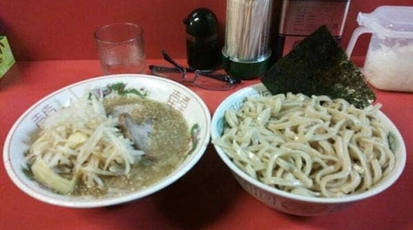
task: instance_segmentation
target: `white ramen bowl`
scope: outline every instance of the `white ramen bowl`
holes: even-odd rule
[[[223,161],[229,168],[236,179],[243,189],[255,198],[272,208],[290,214],[304,216],[313,216],[331,213],[342,209],[353,203],[376,195],[382,192],[391,186],[400,176],[404,168],[406,160],[406,151],[404,142],[401,135],[398,130],[388,117],[380,112],[379,115],[382,121],[393,133],[397,141],[396,162],[395,168],[390,174],[369,190],[363,193],[336,198],[307,197],[286,192],[267,185],[251,177],[234,164],[224,151],[224,150],[215,144],[215,148],[218,154]],[[238,109],[247,97],[256,97],[271,94],[263,84],[257,84],[240,90],[231,95],[220,104],[214,114],[212,120],[211,136],[213,140],[220,137],[223,131],[224,125],[224,113],[229,109]]]
[[[6,139],[3,152],[4,164],[7,172],[12,181],[25,193],[39,200],[53,205],[77,208],[83,208],[109,206],[132,201],[152,194],[168,186],[186,174],[200,159],[204,153],[210,139],[210,127],[211,117],[208,109],[203,100],[192,91],[186,87],[178,83],[166,79],[153,76],[136,74],[121,74],[94,78],[70,85],[54,92],[37,102],[21,115],[12,127]],[[126,87],[137,89],[146,94],[146,98],[169,104],[181,111],[190,129],[194,128],[195,132],[191,137],[196,147],[193,151],[189,152],[184,161],[171,173],[164,178],[154,184],[132,193],[116,197],[95,198],[89,197],[77,197],[57,194],[42,186],[24,173],[27,171],[27,163],[24,158],[24,153],[29,149],[31,136],[38,128],[38,124],[48,113],[60,108],[64,105],[69,105],[71,100],[75,95],[80,96],[84,94],[86,90],[98,87],[101,87],[120,82],[126,83]]]

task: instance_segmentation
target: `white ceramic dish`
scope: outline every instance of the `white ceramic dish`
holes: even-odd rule
[[[396,157],[396,164],[395,169],[390,175],[383,179],[373,188],[363,193],[355,195],[351,195],[339,198],[322,198],[308,197],[297,195],[282,191],[264,184],[254,179],[237,167],[219,146],[215,146],[217,152],[220,157],[232,172],[235,178],[246,191],[261,202],[277,210],[295,215],[312,216],[331,213],[342,209],[350,204],[376,195],[382,192],[391,186],[400,176],[404,168],[406,161],[406,150],[403,138],[396,127],[387,116],[380,112],[381,119],[384,124],[389,127],[395,136],[398,147],[395,153]],[[264,95],[270,95],[270,93],[262,83],[243,89],[234,93],[224,100],[218,107],[212,118],[211,137],[215,139],[221,136],[223,130],[224,120],[224,113],[229,109],[235,109],[239,108],[247,97],[256,97]]]
[[[23,191],[29,195],[37,199],[50,204],[61,206],[82,208],[108,206],[132,201],[152,194],[164,188],[180,178],[192,168],[197,163],[204,153],[207,145],[210,139],[210,127],[211,117],[207,107],[203,101],[196,94],[186,87],[178,83],[166,79],[148,75],[142,75],[124,74],[118,75],[104,76],[83,81],[63,88],[43,98],[28,109],[15,123],[8,134],[4,145],[3,156],[4,164],[7,172],[12,181]],[[88,89],[101,87],[120,82],[126,83],[128,88],[132,88],[140,90],[148,98],[169,104],[182,112],[190,128],[194,128],[195,131],[192,136],[192,141],[196,143],[196,148],[190,152],[182,164],[174,171],[169,175],[160,181],[150,186],[139,191],[118,197],[95,199],[88,197],[78,197],[59,195],[41,186],[35,181],[30,179],[25,173],[27,167],[24,157],[24,153],[29,149],[30,143],[30,135],[39,128],[37,124],[46,117],[48,113],[60,108],[63,105],[68,105],[75,94],[81,97]]]

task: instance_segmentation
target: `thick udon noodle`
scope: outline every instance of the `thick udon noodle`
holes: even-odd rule
[[[226,127],[222,136],[212,142],[221,147],[236,165],[252,177],[270,186],[289,192],[306,196],[325,197],[338,197],[350,194],[360,193],[369,189],[393,170],[395,163],[394,155],[390,148],[388,139],[389,131],[381,124],[377,115],[380,105],[370,106],[364,109],[358,109],[341,99],[333,100],[326,96],[310,97],[300,94],[280,94],[275,96],[255,97],[248,98],[238,110],[228,110],[225,115]]]

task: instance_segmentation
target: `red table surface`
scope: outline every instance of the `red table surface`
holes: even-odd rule
[[[211,145],[207,149],[204,156],[192,170],[174,184],[148,197],[118,206],[88,209],[77,209],[54,206],[35,200],[18,189],[7,176],[2,160],[0,170],[0,229],[175,229],[325,229],[413,229],[413,159],[409,156],[413,151],[413,94],[377,91],[377,102],[383,104],[382,110],[398,127],[405,141],[408,156],[405,170],[397,182],[390,188],[381,194],[353,205],[338,213],[315,217],[299,217],[286,214],[271,209],[248,195],[236,182]],[[0,142],[2,150],[5,139],[10,129],[19,116],[34,103],[55,90],[81,80],[102,75],[98,61],[94,60],[79,60],[77,61],[56,61],[18,62],[0,81]],[[205,101],[212,115],[222,99],[240,88],[261,82],[257,79],[244,82],[233,90],[224,92],[208,91],[194,87],[190,87]],[[161,60],[148,60],[148,64],[166,64]]]

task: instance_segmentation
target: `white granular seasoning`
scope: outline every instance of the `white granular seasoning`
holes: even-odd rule
[[[367,55],[364,67],[362,71],[368,81],[375,87],[379,89],[385,90],[398,91],[413,92],[413,43],[404,46],[396,45],[392,47],[384,46],[383,45],[378,49],[370,49]]]

